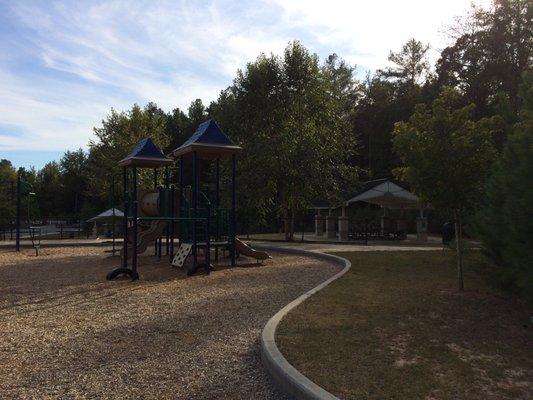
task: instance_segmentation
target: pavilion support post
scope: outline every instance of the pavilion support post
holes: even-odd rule
[[[382,236],[384,236],[386,231],[387,225],[387,208],[386,208],[383,206],[382,205],[383,211],[383,212],[380,218],[380,232]]]
[[[336,226],[337,218],[333,215],[332,214],[332,210],[330,207],[329,211],[329,215],[326,218],[326,237],[329,239],[336,239],[337,237]]]
[[[348,241],[349,221],[348,217],[346,215],[346,207],[344,204],[342,207],[341,216],[338,217],[339,240],[340,241]]]
[[[316,209],[315,222],[315,236],[319,237],[324,235],[324,226],[325,218],[322,214],[321,216],[321,211],[320,209]]]

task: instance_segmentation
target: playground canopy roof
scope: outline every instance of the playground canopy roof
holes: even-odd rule
[[[166,158],[159,148],[154,144],[151,138],[145,138],[140,141],[130,154],[118,162],[120,166],[133,166],[157,168],[158,167],[170,164],[174,161],[170,159]]]
[[[116,217],[120,218],[124,216],[123,212],[115,208],[112,208],[107,210],[88,220],[86,221],[90,222],[93,222],[98,220],[109,219],[113,218],[113,209],[115,212],[115,217]]]
[[[222,157],[237,153],[243,149],[239,146],[235,145],[228,136],[224,133],[213,119],[209,119],[198,126],[198,127],[194,134],[185,142],[179,147],[175,149],[172,153],[174,157],[177,157],[195,152],[202,158],[210,159]]]
[[[353,203],[361,201],[382,206],[382,207],[392,209],[415,209],[426,208],[417,196],[393,181],[388,179],[381,179],[377,180],[366,182],[361,190],[355,194],[348,200],[342,203],[347,206]]]

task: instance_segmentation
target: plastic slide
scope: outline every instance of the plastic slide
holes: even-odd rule
[[[166,221],[156,220],[151,221],[150,225],[147,229],[143,230],[138,233],[137,246],[137,254],[143,253],[147,249],[148,245],[152,243],[163,234],[163,232],[166,226]],[[128,258],[132,257],[133,249],[131,242],[130,236],[128,233]],[[120,254],[123,255],[123,248]],[[131,229],[130,227],[128,231]]]
[[[269,254],[263,251],[259,251],[252,248],[237,238],[235,238],[235,246],[236,250],[238,253],[248,257],[254,258],[258,260],[264,260],[272,258],[272,257],[268,255]]]

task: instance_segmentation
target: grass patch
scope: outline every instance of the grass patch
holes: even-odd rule
[[[533,336],[530,318],[533,314],[531,307],[514,297],[496,292],[485,284],[484,272],[488,267],[479,252],[471,251],[466,255],[465,292],[458,292],[453,252],[448,251],[422,251],[418,252],[356,252],[339,254],[351,260],[352,268],[346,275],[293,310],[281,323],[276,336],[278,346],[289,362],[316,383],[343,399],[452,399],[531,398],[533,375]]]

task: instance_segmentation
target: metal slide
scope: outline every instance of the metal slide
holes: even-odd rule
[[[264,260],[272,258],[272,257],[268,255],[269,254],[263,251],[259,251],[252,248],[237,238],[235,238],[235,246],[236,250],[238,253],[248,257],[254,258],[258,260]]]

